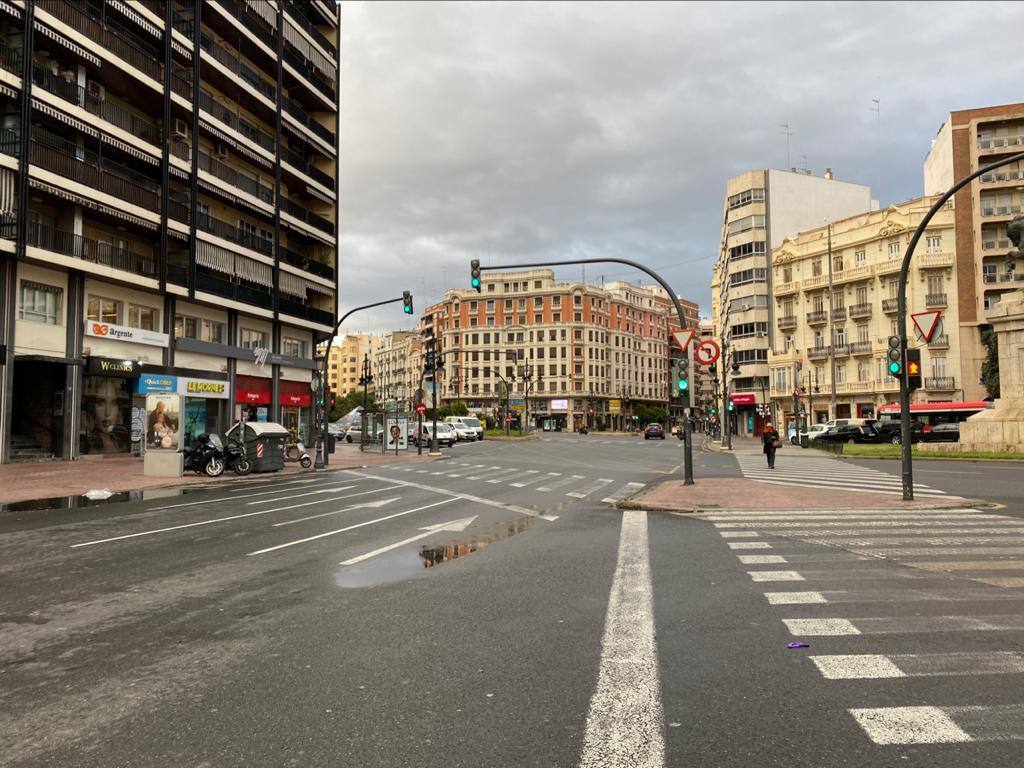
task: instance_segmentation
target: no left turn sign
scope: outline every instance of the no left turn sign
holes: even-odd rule
[[[718,359],[720,355],[720,346],[713,340],[708,339],[703,341],[696,347],[694,355],[697,363],[707,366],[713,365]]]

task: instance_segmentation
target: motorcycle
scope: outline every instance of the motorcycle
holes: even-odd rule
[[[587,435],[588,433],[588,428],[584,426],[578,429],[578,433],[582,435]]]
[[[313,461],[302,442],[300,441],[285,447],[284,458],[285,462],[293,462],[298,461],[303,468],[307,469],[312,466]]]
[[[237,475],[242,476],[248,475],[252,470],[252,463],[247,457],[245,452],[244,445],[233,439],[230,439],[224,452],[224,457],[225,469],[234,471]]]
[[[217,435],[209,435],[204,433],[198,436],[194,445],[183,452],[184,470],[215,477],[221,476],[225,469],[225,464],[222,443]]]

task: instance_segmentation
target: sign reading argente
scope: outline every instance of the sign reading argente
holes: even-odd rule
[[[149,330],[134,328],[90,320],[85,320],[84,324],[85,334],[93,337],[163,347],[169,347],[169,335]]]

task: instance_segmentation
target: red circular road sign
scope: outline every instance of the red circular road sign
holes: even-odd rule
[[[415,405],[415,410],[417,414],[422,415],[426,412],[426,407],[424,403],[420,402]]]
[[[713,365],[718,359],[720,355],[720,346],[713,340],[709,339],[701,342],[696,348],[694,354],[695,361],[700,364],[707,366]]]
[[[512,418],[510,417],[506,417],[505,419],[505,423],[508,424],[509,424],[512,422]]]

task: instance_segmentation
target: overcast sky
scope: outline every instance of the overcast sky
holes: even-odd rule
[[[659,269],[680,294],[700,302],[703,315],[709,312],[709,279],[719,242],[725,179],[747,169],[787,166],[785,123],[790,125],[790,164],[821,173],[830,166],[840,179],[869,184],[883,206],[921,195],[923,159],[949,110],[1023,101],[1020,53],[1011,41],[1024,22],[1023,3],[602,3],[342,2],[340,300],[341,310],[413,290],[418,312],[452,287],[468,287],[468,260],[479,257],[485,265],[558,258],[616,256],[634,259]],[[365,314],[345,326],[349,332],[411,328],[398,307]],[[586,270],[588,281],[636,277],[614,265]],[[875,97],[881,100],[880,129],[876,138]],[[579,268],[559,275],[577,280]]]

